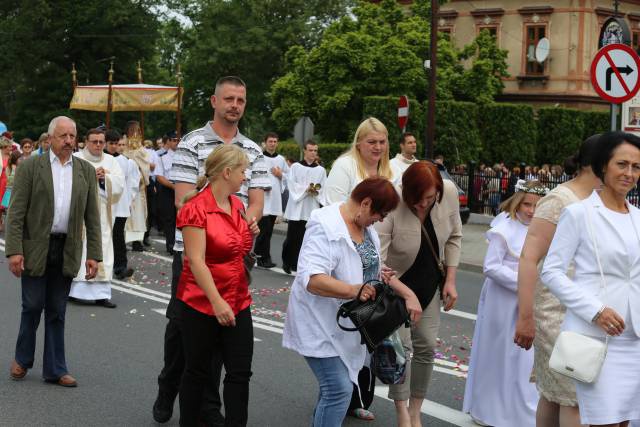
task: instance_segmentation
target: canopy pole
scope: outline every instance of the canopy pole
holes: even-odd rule
[[[72,78],[72,89],[73,87],[74,91],[77,86],[77,72],[75,67],[75,63],[72,63],[72,68],[71,72]]]
[[[182,74],[180,68],[180,63],[177,66],[177,75],[176,73],[177,81],[177,91],[178,98],[177,102],[178,102],[176,113],[176,131],[178,139],[180,139],[182,135],[181,113],[182,111]]]
[[[113,68],[113,59],[110,64],[110,68],[108,74],[108,98],[107,102],[106,123],[106,128],[110,130],[110,118],[112,107],[112,89],[114,69]]]
[[[140,126],[142,142],[144,143],[145,136],[145,134],[144,111],[140,111]],[[138,61],[137,68],[138,83],[142,84],[143,82],[142,74],[141,61]]]

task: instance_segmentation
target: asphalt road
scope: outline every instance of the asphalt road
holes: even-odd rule
[[[39,331],[35,365],[24,381],[17,382],[9,380],[8,369],[13,356],[20,315],[20,284],[6,268],[6,258],[0,258],[0,279],[2,294],[0,301],[0,357],[4,364],[5,374],[0,380],[0,426],[135,426],[156,425],[151,416],[151,410],[157,391],[156,378],[162,365],[164,331],[166,320],[163,314],[168,302],[170,290],[170,258],[162,249],[164,245],[158,237],[150,250],[142,253],[129,252],[129,259],[136,272],[128,282],[113,281],[113,299],[119,306],[113,310],[91,305],[68,304],[66,330],[66,351],[68,367],[79,383],[79,388],[69,389],[44,383],[41,378],[43,326]],[[281,347],[282,330],[289,290],[294,277],[275,270],[255,269],[252,289],[254,300],[253,313],[256,342],[254,348],[253,373],[250,388],[249,426],[308,426],[317,395],[317,382],[301,356]],[[438,359],[430,386],[428,399],[423,407],[423,426],[473,426],[470,418],[460,412],[477,303],[483,279],[480,274],[460,271],[458,275],[459,303],[454,314],[443,314],[439,336]],[[395,426],[394,404],[386,398],[385,385],[376,386],[376,398],[371,408],[376,416],[376,421],[368,422],[347,418],[344,426]],[[280,265],[280,253],[283,236],[274,233],[272,245],[272,258]],[[177,426],[179,409],[176,402],[174,416],[166,426]],[[0,239],[0,249],[4,251],[4,241]]]

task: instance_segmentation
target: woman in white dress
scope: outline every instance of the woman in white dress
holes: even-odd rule
[[[464,399],[463,410],[468,413],[480,424],[502,427],[520,426],[525,427],[535,427],[538,395],[535,385],[528,381],[533,363],[533,353],[512,345],[518,313],[517,282],[518,264],[521,250],[538,201],[548,190],[537,181],[519,180],[515,187],[516,192],[499,206],[503,213],[497,217],[487,235],[489,245],[484,262],[484,273],[486,278],[480,297]]]
[[[592,170],[603,182],[603,189],[582,202],[568,206],[561,215],[554,238],[542,270],[541,280],[568,309],[561,329],[604,340],[609,334],[608,349],[599,375],[593,383],[575,381],[581,424],[627,427],[629,420],[640,419],[640,363],[640,230],[640,210],[626,200],[627,195],[637,184],[640,174],[640,138],[621,132],[611,132],[602,135],[598,142],[598,152],[592,162]],[[566,274],[570,261],[575,260],[575,275],[572,280]]]

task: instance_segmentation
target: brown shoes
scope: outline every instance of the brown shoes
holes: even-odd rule
[[[16,380],[16,381],[21,380],[25,377],[27,373],[27,369],[26,369],[22,367],[17,363],[15,359],[14,359],[11,364],[10,371],[10,375],[11,379]]]
[[[68,374],[66,374],[56,380],[45,380],[46,382],[59,385],[63,387],[77,387],[77,382],[74,377]]]

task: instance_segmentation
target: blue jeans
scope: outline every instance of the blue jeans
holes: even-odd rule
[[[318,402],[314,411],[313,422],[313,427],[340,427],[345,417],[350,402],[353,389],[353,384],[350,379],[348,369],[339,357],[320,358],[304,357],[317,379],[320,387]]]
[[[64,331],[67,299],[73,278],[64,277],[62,273],[62,261],[57,265],[47,265],[44,277],[34,277],[23,274],[21,278],[22,286],[22,310],[20,327],[16,346],[15,359],[18,364],[25,369],[29,369],[33,367],[36,342],[36,332],[40,322],[42,311],[45,312],[45,326],[43,364],[43,377],[47,380],[56,380],[68,373],[65,358]],[[62,248],[56,247],[52,244],[49,251],[54,249],[61,252]]]

